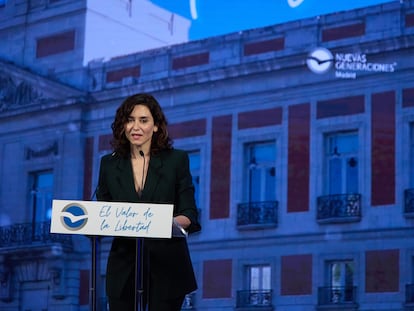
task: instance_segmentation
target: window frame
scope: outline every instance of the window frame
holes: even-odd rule
[[[324,138],[323,166],[324,173],[323,178],[325,187],[323,191],[326,195],[344,194],[351,193],[361,193],[360,186],[360,145],[361,145],[359,137],[358,129],[354,130],[336,131],[325,133]],[[338,153],[338,158],[341,162],[340,161],[341,171],[341,183],[339,192],[332,192],[331,178],[330,175],[332,171],[331,164],[331,160],[335,159],[335,156],[330,154],[330,139],[336,137],[345,137],[348,136],[355,136],[357,140],[356,153],[346,153],[344,157],[339,150]],[[346,167],[350,159],[355,157],[357,160],[357,165],[358,169],[356,178],[357,182],[357,192],[352,192],[348,190],[348,172]]]
[[[28,172],[28,188],[29,202],[31,217],[31,222],[34,224],[48,221],[51,219],[52,205],[52,201],[54,197],[55,191],[55,183],[56,175],[53,169],[51,168],[49,169],[34,170]],[[36,195],[38,191],[33,187],[37,187],[38,181],[40,176],[49,172],[52,178],[52,183],[49,189],[51,191],[46,191],[45,193],[50,195],[50,205],[49,209],[45,204],[48,202],[44,202],[41,209],[44,215],[41,217],[38,215],[40,211],[38,204],[38,199]],[[50,215],[47,215],[48,210],[50,213]]]
[[[277,176],[276,164],[277,160],[276,156],[277,152],[276,140],[263,140],[261,141],[257,141],[247,142],[243,144],[243,163],[242,167],[243,175],[243,183],[242,188],[243,199],[242,197],[243,202],[253,202],[276,201],[278,200],[277,195]],[[254,168],[252,165],[250,154],[252,150],[256,147],[264,146],[266,145],[271,145],[274,149],[274,154],[275,158],[267,165],[259,162],[254,164]],[[275,173],[274,180],[274,193],[273,198],[266,195],[266,191],[268,188],[267,180],[265,178],[268,169],[274,169]],[[254,176],[251,171],[256,171],[259,173],[259,177],[260,181],[258,199],[253,199],[253,192],[254,190],[252,184]]]
[[[326,174],[325,170],[324,157],[319,156],[325,152],[325,135],[334,132],[358,131],[358,140],[360,147],[358,151],[359,167],[358,177],[359,193],[366,193],[370,184],[368,178],[371,174],[371,168],[369,160],[370,147],[369,126],[364,118],[364,115],[356,114],[357,115],[344,116],[329,118],[319,119],[313,130],[312,136],[314,140],[311,145],[311,151],[310,160],[312,164],[310,167],[311,182],[310,180],[310,199],[313,205],[313,208],[317,208],[317,198],[327,194],[324,184]],[[361,206],[369,206],[369,196],[361,196]]]
[[[284,194],[287,188],[287,184],[283,181],[286,175],[286,168],[282,167],[283,160],[281,158],[282,154],[281,151],[287,143],[284,137],[283,129],[279,126],[271,126],[265,127],[250,129],[237,130],[234,141],[233,139],[232,153],[234,157],[232,160],[233,163],[237,163],[240,165],[232,165],[231,193],[233,198],[232,203],[234,201],[233,208],[237,209],[238,203],[245,203],[244,191],[245,187],[244,183],[245,173],[240,167],[244,167],[245,155],[244,151],[246,144],[250,143],[266,141],[273,141],[275,146],[275,160],[274,165],[276,174],[275,177],[275,198],[280,201],[284,201]]]

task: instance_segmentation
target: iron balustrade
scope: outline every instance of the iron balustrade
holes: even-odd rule
[[[7,226],[0,227],[0,248],[8,247],[25,246],[36,244],[60,243],[61,244],[72,248],[72,238],[68,235],[56,234],[50,233],[50,222],[39,222],[34,224],[30,223],[18,224]]]
[[[414,284],[407,284],[406,287],[406,291],[405,293],[406,299],[405,303],[412,304],[414,304]]]
[[[338,194],[334,195],[321,196],[317,198],[317,220],[328,220],[332,219],[345,221],[348,220],[360,220],[361,214],[361,194]]]
[[[406,189],[404,192],[404,201],[405,199],[404,208],[404,212],[407,213],[413,213],[414,215],[414,189]]]
[[[272,305],[272,290],[240,290],[242,291],[237,291],[237,296],[236,307],[238,308],[261,307],[267,307]]]
[[[318,305],[344,304],[356,304],[356,286],[346,286],[344,287],[318,287]]]
[[[194,293],[190,293],[185,296],[181,309],[182,310],[193,310],[195,309],[194,304],[195,306],[195,295]]]
[[[278,220],[277,214],[278,206],[278,201],[264,201],[262,202],[256,202],[242,203],[238,204],[237,223],[238,226],[255,225],[264,225],[271,224],[276,225]]]

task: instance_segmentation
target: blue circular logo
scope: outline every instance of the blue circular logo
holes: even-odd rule
[[[67,229],[72,231],[76,231],[82,229],[86,224],[88,220],[88,215],[87,211],[82,205],[74,203],[66,205],[62,210],[61,213],[61,222],[63,226]]]

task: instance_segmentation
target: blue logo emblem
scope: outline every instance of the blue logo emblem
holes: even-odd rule
[[[82,205],[74,203],[66,205],[62,210],[61,213],[61,221],[63,226],[67,229],[72,231],[76,231],[82,229],[86,224],[88,220],[88,216],[87,211]]]

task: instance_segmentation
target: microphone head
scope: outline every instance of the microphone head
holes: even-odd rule
[[[143,158],[144,156],[144,154],[142,150],[140,150],[139,153]]]

